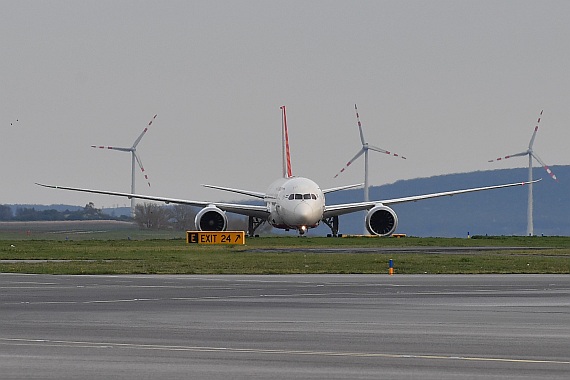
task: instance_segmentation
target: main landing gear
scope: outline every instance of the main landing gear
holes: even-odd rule
[[[323,218],[322,220],[331,230],[331,234],[327,234],[327,237],[343,237],[341,236],[343,235],[338,233],[339,227],[339,217],[338,216],[334,216],[327,218]]]
[[[332,216],[332,217],[321,219],[331,230],[331,234],[327,234],[327,237],[342,237],[342,234],[338,234],[339,226],[339,216]],[[249,216],[248,219],[248,232],[247,230],[248,237],[259,237],[259,235],[255,235],[255,231],[265,222],[265,220],[257,217]],[[298,230],[300,236],[305,236],[306,228]]]
[[[265,222],[266,221],[262,219],[257,217],[249,216],[248,219],[248,236],[251,237],[259,237],[259,235],[255,235],[255,230]]]

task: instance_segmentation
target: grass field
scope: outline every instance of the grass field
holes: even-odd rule
[[[233,246],[212,246],[187,244],[183,232],[168,231],[163,232],[142,231],[127,222],[104,223],[36,224],[0,226],[0,272],[63,274],[242,274],[369,273],[387,274],[389,259],[393,260],[395,274],[442,273],[458,274],[497,273],[545,273],[570,274],[570,237],[474,237],[470,239],[428,238],[370,238],[360,237],[336,238],[314,237],[299,238],[295,236],[248,238],[245,245]],[[497,250],[473,251],[457,254],[414,252],[414,247],[498,247]],[[386,253],[379,250],[386,247],[408,248],[404,254],[396,251]],[[353,248],[361,248],[359,252],[353,252]],[[516,250],[508,247],[525,247]]]
[[[46,222],[0,222],[0,240],[96,240],[147,239],[163,239],[180,238],[184,236],[184,232],[169,230],[160,231],[148,230],[141,230],[134,223],[119,221],[68,221]]]

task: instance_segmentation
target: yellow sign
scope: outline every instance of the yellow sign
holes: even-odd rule
[[[187,243],[192,244],[245,244],[245,231],[187,231]]]

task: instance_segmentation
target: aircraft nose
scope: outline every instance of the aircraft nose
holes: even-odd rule
[[[307,202],[300,202],[295,208],[295,224],[300,225],[311,225],[315,224],[318,220],[315,220],[314,211],[310,204]]]

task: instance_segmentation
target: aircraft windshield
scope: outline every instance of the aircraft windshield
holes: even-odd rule
[[[296,193],[298,194],[290,194],[288,197],[289,200],[304,200],[302,199],[309,200],[316,200],[317,198],[316,194],[308,193],[304,194],[300,194]]]

